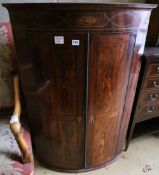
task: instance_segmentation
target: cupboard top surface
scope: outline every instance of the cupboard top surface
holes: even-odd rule
[[[154,57],[152,58],[156,57],[155,58],[157,57],[159,60],[159,48],[157,47],[147,47],[146,49],[145,47],[144,55],[147,57]]]
[[[48,8],[57,7],[66,7],[67,9],[68,5],[70,8],[71,6],[78,7],[82,6],[86,7],[88,5],[89,7],[93,7],[98,8],[96,7],[105,8],[131,8],[148,9],[152,9],[157,7],[157,4],[153,4],[135,3],[106,3],[105,1],[101,0],[97,2],[94,0],[90,2],[87,0],[86,1],[81,3],[80,1],[75,2],[71,3],[71,1],[67,0],[69,1],[54,3],[16,3],[16,0],[15,3],[3,3],[3,7],[4,6],[8,8],[12,8],[24,7],[28,7],[28,9],[31,5],[32,9],[34,7],[43,7],[41,8],[50,7]]]
[[[106,31],[115,32],[124,31],[133,32],[134,34],[139,33],[144,33],[147,27],[149,19],[150,12],[152,8],[156,7],[156,5],[140,4],[123,4],[106,4],[100,3],[96,4],[90,3],[32,3],[25,4],[27,3],[16,4],[2,4],[9,9],[12,25],[13,26],[17,28],[26,28],[59,30],[80,31],[95,31]],[[140,28],[140,31],[137,29]]]

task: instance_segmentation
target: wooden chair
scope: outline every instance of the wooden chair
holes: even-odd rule
[[[10,124],[10,128],[14,136],[21,151],[22,155],[22,161],[25,163],[32,162],[33,158],[32,157],[32,153],[23,136],[22,129],[20,121],[21,109],[20,93],[19,86],[19,75],[17,74],[15,74],[13,78],[14,90],[15,98],[14,96],[15,104],[13,114],[11,117]]]

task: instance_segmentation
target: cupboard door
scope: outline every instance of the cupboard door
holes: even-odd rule
[[[90,54],[88,72],[88,111],[87,132],[87,136],[88,140],[87,145],[87,166],[95,166],[107,162],[111,160],[115,157],[118,137],[121,121],[122,123],[122,116],[126,94],[131,64],[132,50],[130,54],[130,50],[134,47],[135,37],[129,34],[91,34],[90,37]]]
[[[84,79],[85,55],[87,43],[87,36],[83,34],[57,34],[49,32],[28,32],[28,45],[30,53],[29,62],[20,65],[21,76],[23,80],[24,92],[26,97],[29,115],[31,122],[31,127],[33,134],[33,140],[35,147],[36,154],[40,161],[55,168],[76,169],[84,167],[84,91],[85,83]],[[72,42],[72,40],[80,40],[75,42],[75,46]]]

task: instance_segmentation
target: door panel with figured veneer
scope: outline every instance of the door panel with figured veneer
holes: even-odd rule
[[[85,85],[84,74],[86,55],[87,36],[84,34],[60,34],[49,32],[38,32],[29,32],[28,37],[30,51],[31,63],[34,68],[34,72],[33,72],[35,88],[31,88],[25,91],[27,98],[31,120],[34,120],[34,139],[35,145],[39,149],[35,149],[40,160],[45,163],[51,166],[55,166],[58,168],[65,168],[76,169],[84,166],[84,100],[84,91]],[[56,44],[54,41],[54,36],[63,36],[64,42]],[[72,45],[72,39],[81,41],[79,45]],[[25,79],[25,73],[23,79]]]
[[[108,34],[92,34],[90,37],[90,52],[89,69],[88,100],[88,138],[87,150],[88,152],[88,158],[87,162],[88,166],[98,165],[107,161],[111,160],[115,156],[117,140],[119,132],[120,125],[122,118],[122,116],[128,83],[131,60],[132,53],[128,52],[130,48],[134,47],[135,37],[128,34]]]

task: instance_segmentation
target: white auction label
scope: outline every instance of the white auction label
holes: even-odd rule
[[[54,43],[57,44],[64,44],[64,36],[54,36]]]
[[[80,45],[80,41],[78,40],[72,40],[72,45],[75,46],[79,46]]]

